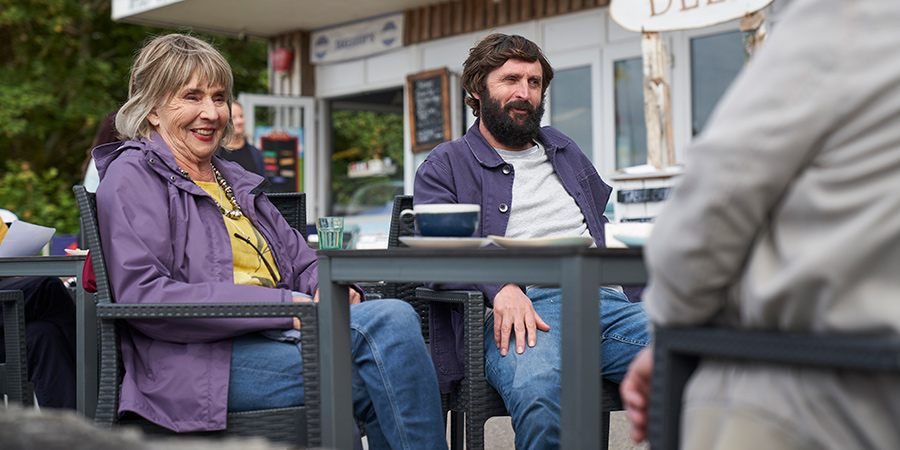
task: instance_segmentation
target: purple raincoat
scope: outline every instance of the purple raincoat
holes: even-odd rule
[[[194,183],[182,176],[171,151],[159,135],[155,133],[150,139],[103,145],[93,150],[101,180],[97,192],[98,218],[111,287],[118,303],[292,302],[291,290],[312,295],[317,287],[316,256],[297,231],[290,227],[261,190],[265,179],[217,156],[212,161],[231,186],[243,211],[269,243],[283,280],[275,289],[234,284],[231,244],[222,216],[213,199]],[[126,372],[123,380],[119,412],[133,411],[157,424],[180,432],[225,429],[226,420],[232,338],[259,330],[292,328],[292,318],[235,319],[131,320],[128,328],[122,335],[122,356]]]

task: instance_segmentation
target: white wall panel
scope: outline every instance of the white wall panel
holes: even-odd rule
[[[368,58],[366,62],[366,77],[364,81],[366,87],[398,86],[405,82],[405,74],[413,71],[412,58],[412,51],[408,49],[403,49]]]
[[[316,66],[316,97],[326,97],[364,91],[360,87],[364,84],[365,66],[365,60],[356,60],[346,62]]]
[[[565,15],[542,21],[543,39],[542,49],[546,53],[562,50],[570,50],[592,46],[601,45],[604,41],[606,24],[604,18],[604,10],[591,10],[591,11]]]
[[[477,42],[476,38],[470,34],[451,38],[443,39],[428,43],[420,44],[421,52],[421,70],[427,70],[445,67],[449,68],[453,72],[457,73],[461,72],[463,64],[470,48],[474,46]]]

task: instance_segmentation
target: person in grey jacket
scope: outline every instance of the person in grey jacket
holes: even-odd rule
[[[126,142],[97,147],[93,152],[100,174],[96,205],[110,284],[118,303],[308,302],[318,297],[316,254],[287,222],[264,194],[265,179],[213,154],[232,131],[229,110],[233,80],[229,64],[210,44],[189,36],[173,33],[150,41],[139,53],[132,69],[128,100],[118,113],[116,127]],[[122,382],[119,412],[131,411],[174,431],[202,431],[226,429],[226,413],[300,405],[305,399],[300,350],[294,341],[302,325],[297,318],[130,320],[122,335],[121,349],[125,374]],[[365,301],[357,291],[350,292],[350,310],[354,414],[365,423],[370,448],[446,448],[437,381],[420,329],[418,316],[409,304],[398,300]]]
[[[653,323],[670,327],[706,324],[735,328],[896,336],[900,332],[900,191],[897,187],[900,154],[900,3],[892,0],[793,0],[767,43],[726,93],[704,132],[688,148],[685,174],[659,217],[645,251],[651,279],[644,300]],[[705,359],[686,386],[681,447],[689,449],[900,449],[900,375]],[[651,359],[648,351],[636,360],[621,388],[638,441],[645,438]]]
[[[514,238],[540,238],[575,235],[592,237],[596,246],[604,246],[604,212],[611,190],[585,155],[571,139],[552,127],[539,127],[544,108],[544,96],[554,72],[538,46],[522,36],[498,34],[489,35],[469,51],[460,82],[470,95],[466,100],[479,119],[462,138],[437,146],[417,170],[414,191],[414,203],[471,203],[481,205],[482,216],[475,236],[499,235]],[[567,301],[556,286],[480,285],[475,286],[441,285],[445,288],[471,288],[481,290],[494,310],[485,322],[484,337],[486,380],[500,393],[512,418],[517,449],[550,449],[559,447],[561,358],[560,329],[561,301]],[[602,341],[602,376],[614,382],[621,381],[627,367],[639,350],[649,344],[648,323],[641,303],[631,303],[621,292],[604,287],[598,293],[603,334],[593,338]],[[461,323],[454,321],[450,306],[431,305],[432,353],[443,390],[449,390],[462,375]]]

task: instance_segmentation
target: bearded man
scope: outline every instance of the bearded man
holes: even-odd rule
[[[474,236],[496,235],[517,238],[540,238],[577,235],[590,236],[598,247],[604,247],[604,212],[611,190],[573,140],[551,127],[541,127],[545,96],[554,71],[538,46],[522,36],[498,34],[489,35],[469,51],[460,82],[469,95],[465,100],[478,119],[462,138],[436,146],[416,172],[414,203],[472,203],[481,205],[481,221]],[[487,381],[500,393],[512,418],[517,449],[551,449],[559,447],[561,358],[560,343],[561,291],[556,287],[509,284],[461,286],[482,291],[488,303],[484,332],[485,370]],[[630,302],[619,287],[602,287],[599,291],[603,377],[619,384],[634,356],[651,341],[642,304]],[[457,343],[462,333],[461,320],[451,320],[452,306],[432,305],[432,353],[443,393],[450,391],[463,375],[462,352]]]

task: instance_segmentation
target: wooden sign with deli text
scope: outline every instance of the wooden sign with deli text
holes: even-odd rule
[[[620,26],[631,31],[640,32],[658,32],[678,30],[700,28],[740,18],[757,11],[769,5],[774,0],[611,0],[610,13],[612,17]]]

